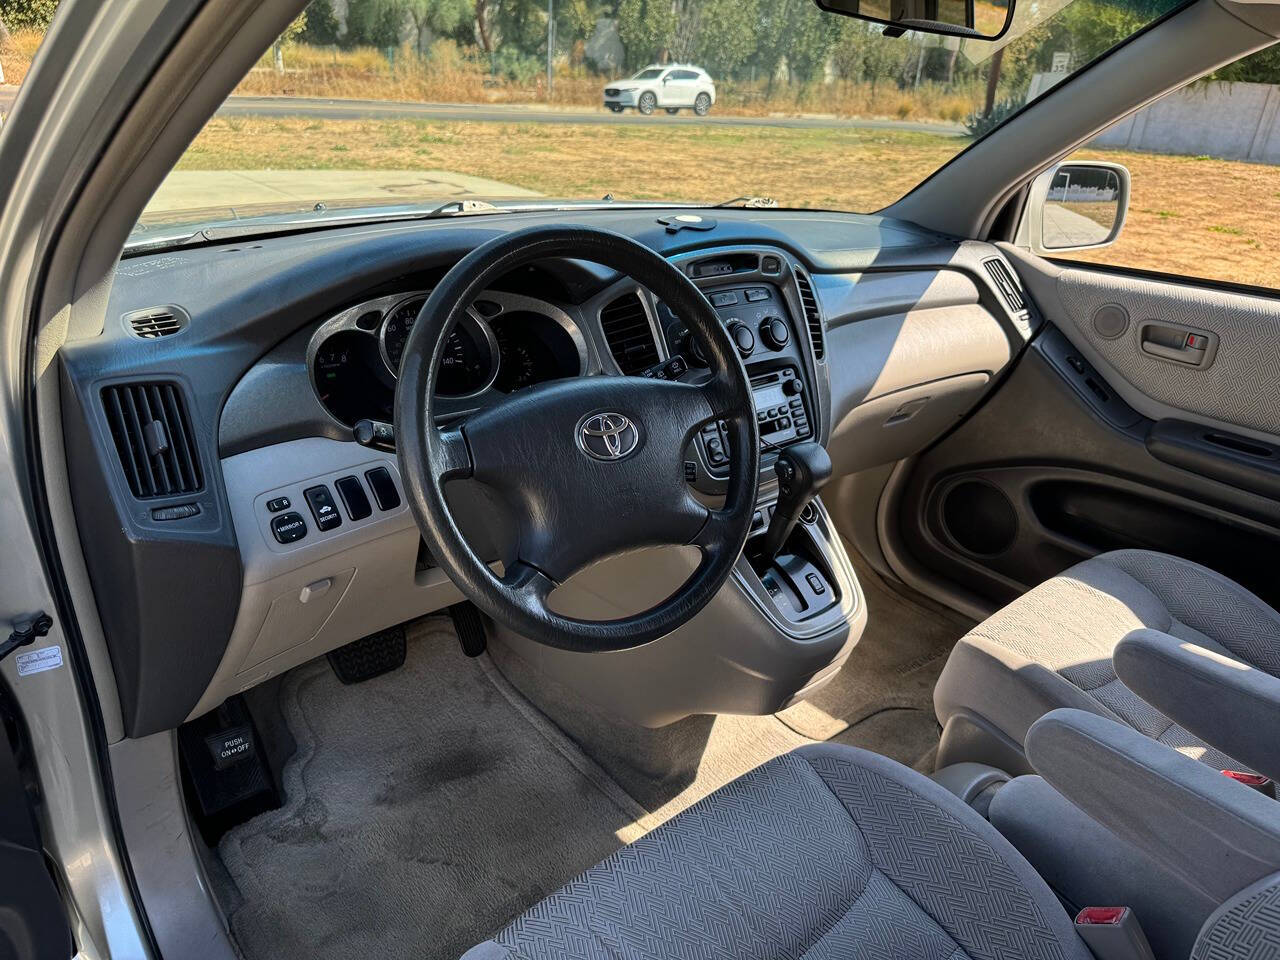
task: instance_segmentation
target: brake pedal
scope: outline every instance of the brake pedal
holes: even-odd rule
[[[463,652],[467,656],[473,658],[481,656],[486,650],[487,642],[484,626],[478,611],[471,602],[463,602],[449,606],[448,612],[453,624]]]
[[[335,674],[344,685],[356,684],[395,670],[404,664],[406,656],[406,638],[403,626],[395,626],[352,642],[328,653],[327,657]]]

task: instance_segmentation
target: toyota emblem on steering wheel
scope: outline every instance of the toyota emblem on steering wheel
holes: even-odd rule
[[[577,443],[581,450],[592,458],[603,461],[619,461],[634,452],[639,442],[639,433],[635,424],[623,414],[612,412],[591,415],[581,421],[577,429]]]

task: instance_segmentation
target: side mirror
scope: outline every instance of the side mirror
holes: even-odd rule
[[[884,25],[886,36],[901,36],[906,30],[995,41],[1004,35],[1012,22],[1015,0],[906,0],[813,0],[824,11]]]
[[[1051,256],[1059,253],[1107,246],[1115,241],[1123,226],[1130,197],[1130,173],[1123,165],[1101,162],[1077,162],[1056,165],[1040,175],[1032,182],[1014,243],[1037,254]]]

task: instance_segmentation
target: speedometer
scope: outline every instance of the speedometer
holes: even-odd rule
[[[427,298],[422,298],[406,301],[396,307],[385,319],[381,333],[383,353],[388,367],[392,373],[398,373],[408,336]]]
[[[436,392],[442,396],[464,396],[481,391],[493,380],[497,359],[491,336],[478,320],[468,314],[462,318],[447,339],[441,359]],[[387,315],[381,331],[382,353],[388,370],[398,375],[408,337],[426,300],[425,296],[401,302]]]

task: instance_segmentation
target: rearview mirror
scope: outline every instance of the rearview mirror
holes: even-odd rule
[[[1056,165],[1038,176],[1032,183],[1015,242],[1041,255],[1051,255],[1071,251],[1106,246],[1114,242],[1123,226],[1129,200],[1130,175],[1128,169],[1119,164],[1099,162],[1077,162]]]
[[[885,35],[898,36],[907,30],[996,41],[1005,34],[1013,17],[1015,0],[901,0],[814,0],[818,6],[825,11],[885,25]]]

